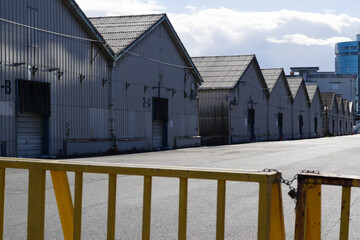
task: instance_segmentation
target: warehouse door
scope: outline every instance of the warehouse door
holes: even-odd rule
[[[339,130],[339,134],[342,134],[342,121],[340,119],[340,123],[339,127],[340,125]]]
[[[42,156],[43,142],[43,119],[40,114],[30,113],[25,114],[20,114],[17,119],[17,152],[18,157],[30,158],[34,158]]]
[[[163,146],[164,137],[163,139],[164,132],[163,129],[163,121],[161,120],[155,120],[154,119],[152,128],[153,134],[153,149],[161,149]]]
[[[23,157],[39,157],[43,154],[48,154],[49,142],[48,118],[50,115],[50,84],[45,82],[41,82],[17,79],[17,84],[17,137],[17,155]]]
[[[303,138],[303,116],[301,115],[299,115],[299,132],[300,138]]]
[[[250,141],[254,141],[255,139],[255,109],[248,109],[248,131],[250,135]]]
[[[278,124],[279,136],[279,140],[282,140],[283,134],[283,115],[282,113],[278,113]]]
[[[152,133],[153,150],[154,149],[158,150],[164,147],[167,147],[167,133],[168,111],[168,99],[162,98],[153,98],[153,112]]]

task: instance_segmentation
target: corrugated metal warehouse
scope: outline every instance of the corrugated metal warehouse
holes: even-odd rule
[[[350,118],[349,105],[349,101],[347,99],[343,98],[342,100],[343,102],[344,110],[343,114],[344,124],[343,134],[350,134],[350,127],[351,125]],[[352,127],[351,128],[352,130]]]
[[[44,0],[14,1],[6,0],[0,2],[0,72],[1,90],[0,99],[1,155],[11,156],[36,157],[43,155],[67,155],[97,153],[109,151],[138,149],[149,150],[154,148],[192,146],[199,145],[197,110],[197,89],[201,78],[185,49],[165,15],[153,15],[134,18],[100,18],[91,20],[99,27],[102,36],[73,0]],[[125,31],[127,36],[112,33]],[[104,30],[105,24],[110,27]]]
[[[282,68],[276,68],[274,69],[262,69],[262,73],[267,84],[270,94],[268,106],[269,106],[269,140],[277,140],[292,139],[292,103],[293,101],[291,91],[289,86],[284,72]]]
[[[186,50],[165,14],[111,17],[90,18],[92,22],[103,36],[111,48],[116,54],[116,63],[113,68],[112,78],[113,92],[113,130],[117,140],[118,149],[123,150],[134,148],[143,149],[159,149],[165,147],[177,148],[188,146],[200,146],[200,141],[198,119],[198,108],[197,89],[202,80]]]
[[[310,104],[309,113],[310,133],[310,137],[319,137],[323,136],[322,127],[322,122],[323,102],[322,104],[321,94],[318,86],[315,82],[314,84],[306,84],[306,88],[309,96]]]
[[[309,111],[310,102],[306,87],[304,81],[302,77],[287,77],[287,78],[292,94],[294,100],[292,105],[293,117],[292,121],[293,127],[292,126],[293,132],[293,138],[296,139],[302,138],[306,138],[310,137]]]
[[[268,139],[268,108],[267,106],[269,94],[268,89],[255,55],[238,55],[235,56],[194,57],[193,60],[203,78],[204,83],[199,89],[199,110],[200,132],[203,144],[227,144],[245,142]]]
[[[336,135],[342,135],[344,130],[344,110],[343,99],[341,95],[340,94],[336,94],[335,97],[337,108],[337,119],[335,121],[337,125],[337,130]]]
[[[323,116],[323,131],[325,136],[331,136],[336,134],[337,132],[337,126],[336,122],[337,118],[337,103],[335,99],[335,93],[331,92],[322,92],[321,95],[324,107]]]
[[[108,109],[107,87],[102,85],[102,79],[108,79],[107,62],[112,59],[111,52],[102,45],[103,40],[94,27],[90,26],[85,16],[73,1],[46,0],[18,1],[0,1],[0,33],[0,53],[1,61],[0,68],[1,92],[0,96],[1,108],[1,140],[5,146],[2,155],[10,156],[37,157],[41,155],[64,155],[64,140],[69,138],[84,139],[91,139],[91,109]],[[103,123],[105,129],[104,135],[109,133],[108,121]],[[38,30],[30,27],[40,28],[44,30]]]

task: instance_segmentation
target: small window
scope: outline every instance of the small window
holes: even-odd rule
[[[337,83],[332,83],[332,90],[338,90],[339,88],[339,84]]]

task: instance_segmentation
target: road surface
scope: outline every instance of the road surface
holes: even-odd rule
[[[353,175],[360,176],[360,135],[346,136],[316,139],[273,142],[263,142],[222,146],[191,148],[165,151],[76,159],[80,161],[130,163],[152,165],[178,166],[254,170],[261,170],[265,168],[275,168],[282,172],[285,179],[292,179],[294,175],[304,169],[311,170],[318,170],[323,173],[329,173]],[[256,239],[257,229],[258,197],[258,183],[245,183],[229,182],[227,186],[226,205],[226,239]],[[217,182],[208,180],[189,180],[188,207],[188,239],[215,239],[216,209],[216,192]],[[142,204],[143,178],[131,176],[118,176],[116,224],[116,239],[141,239]],[[84,174],[82,226],[82,239],[106,239],[107,190],[108,186],[108,175],[96,174]],[[153,181],[151,239],[177,239],[178,199],[178,179],[154,178]],[[26,239],[27,221],[27,191],[28,173],[23,170],[6,169],[5,224],[4,239]],[[339,239],[339,226],[341,195],[341,188],[324,186],[322,194],[322,239]],[[50,176],[47,173],[46,186],[45,239],[63,239],[61,227]],[[360,231],[360,189],[352,189],[351,203],[350,239],[357,239]],[[287,239],[293,239],[295,222],[294,201],[287,195],[288,187],[282,184],[286,234]],[[74,173],[68,173],[72,191],[74,180]],[[296,187],[296,180],[292,186]]]

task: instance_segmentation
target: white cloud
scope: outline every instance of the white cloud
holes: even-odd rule
[[[104,0],[98,1],[80,0],[76,0],[82,10],[86,12],[88,16],[100,16],[125,15],[148,14],[152,13],[165,12],[165,6],[161,5],[158,1],[154,0]]]
[[[344,37],[334,37],[322,39],[312,38],[307,36],[303,34],[294,34],[290,35],[284,35],[282,39],[278,39],[270,37],[266,40],[273,43],[280,43],[278,44],[285,43],[291,43],[300,45],[311,46],[333,46],[337,43],[340,42],[351,41],[352,39]]]
[[[269,67],[287,67],[299,64],[290,61],[304,61],[301,65],[308,65],[313,64],[333,71],[334,61],[334,51],[333,47],[335,43],[354,39],[357,32],[357,28],[360,23],[360,19],[351,17],[344,14],[337,14],[332,11],[326,11],[323,13],[313,13],[287,10],[263,12],[243,12],[225,8],[212,8],[187,13],[177,14],[168,14],[171,21],[191,56],[212,55],[241,54],[256,54],[258,58],[264,60],[259,65]],[[279,60],[274,58],[279,55],[277,51],[281,51],[287,53],[281,57],[288,55],[288,59]],[[323,58],[314,58],[309,55],[319,53]],[[283,65],[272,65],[283,61]],[[315,59],[321,61],[314,63]],[[296,60],[292,56],[297,56]],[[302,52],[304,56],[300,56]]]
[[[315,64],[328,70],[334,66],[334,53],[333,44],[354,39],[360,25],[360,18],[351,17],[345,14],[338,14],[333,10],[326,10],[322,13],[313,13],[288,10],[257,12],[245,12],[227,8],[216,8],[200,9],[190,5],[184,7],[184,13],[168,13],[170,20],[191,56],[210,55],[247,54],[256,54],[262,67],[282,67],[286,68],[290,65],[306,65]],[[144,14],[166,12],[166,8],[160,0],[105,0],[101,1],[83,0],[76,0],[88,16],[123,15]],[[290,56],[297,56],[296,59]],[[293,63],[290,61],[298,61]]]

